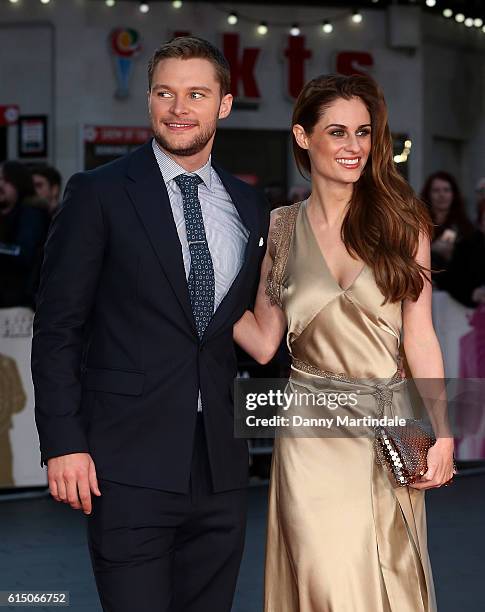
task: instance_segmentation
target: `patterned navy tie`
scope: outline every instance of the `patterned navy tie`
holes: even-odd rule
[[[185,223],[191,261],[188,281],[189,295],[199,337],[202,336],[213,314],[215,294],[215,280],[212,260],[206,236],[198,193],[198,186],[203,180],[197,175],[180,174],[174,179],[182,194]]]

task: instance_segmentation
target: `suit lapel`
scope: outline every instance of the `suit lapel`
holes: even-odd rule
[[[193,331],[197,334],[191,307],[182,254],[182,250],[174,221],[167,190],[154,155],[150,141],[135,152],[130,161],[127,174],[126,189],[143,225],[161,266],[182,308]]]
[[[248,272],[254,271],[257,264],[255,255],[259,238],[259,215],[255,201],[247,197],[242,191],[234,177],[219,167],[213,164],[214,167],[231,199],[234,204],[243,223],[249,232],[248,240],[246,246],[243,263],[234,281],[215,312],[204,334],[204,338],[214,335],[224,324],[238,305],[239,291],[244,284]]]

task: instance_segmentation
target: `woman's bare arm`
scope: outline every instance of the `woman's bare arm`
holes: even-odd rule
[[[254,312],[247,310],[241,318],[234,326],[234,340],[251,356],[260,364],[266,364],[271,360],[279,347],[287,326],[286,318],[281,308],[275,304],[271,304],[270,299],[266,293],[267,279],[273,264],[273,257],[270,240],[268,240],[267,250],[261,266],[261,271]],[[276,215],[274,210],[272,214],[269,235],[272,233]]]
[[[404,351],[412,375],[427,410],[437,441],[428,453],[428,471],[413,487],[418,488],[429,488],[441,486],[453,476],[453,453],[454,443],[448,419],[447,401],[443,362],[440,346],[433,326],[431,309],[432,289],[431,283],[425,279],[423,290],[417,301],[405,300],[403,306]],[[424,268],[430,269],[430,246],[428,237],[421,235],[416,259]]]

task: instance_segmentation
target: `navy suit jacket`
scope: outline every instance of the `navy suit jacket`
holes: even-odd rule
[[[175,492],[188,492],[199,386],[201,393],[210,464],[215,492],[242,487],[247,483],[248,461],[246,440],[233,438],[233,382],[237,367],[231,329],[254,297],[269,224],[269,211],[265,199],[257,190],[214,166],[249,232],[243,266],[210,322],[203,337],[199,340],[192,313],[180,245],[165,185],[149,142],[125,157],[91,171],[75,174],[67,185],[62,207],[53,219],[46,244],[34,324],[32,359],[36,421],[40,439],[41,465],[52,457],[78,452],[91,452],[99,478]]]

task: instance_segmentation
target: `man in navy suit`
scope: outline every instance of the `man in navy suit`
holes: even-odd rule
[[[233,436],[233,380],[237,370],[231,330],[254,296],[270,217],[263,195],[211,162],[211,153],[217,122],[230,114],[232,102],[229,67],[221,52],[203,39],[183,37],[160,46],[149,63],[148,106],[155,138],[132,154],[92,171],[75,174],[67,185],[63,203],[53,220],[46,246],[34,328],[32,367],[42,464],[47,466],[50,491],[53,497],[87,513],[89,551],[103,609],[112,612],[230,612],[244,541],[248,460],[246,441]]]

